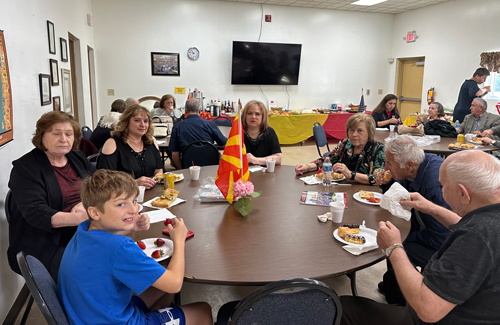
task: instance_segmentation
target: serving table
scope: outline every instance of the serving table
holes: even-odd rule
[[[188,170],[180,170],[186,178],[175,184],[175,189],[180,191],[179,197],[188,201],[168,209],[178,217],[183,218],[189,230],[196,234],[186,241],[186,258],[185,281],[198,283],[230,285],[262,285],[283,279],[300,277],[320,279],[343,275],[351,275],[353,291],[355,292],[354,272],[372,265],[384,259],[385,255],[378,249],[354,257],[342,248],[343,244],[334,239],[333,232],[339,225],[329,221],[325,223],[318,221],[317,215],[329,212],[329,207],[303,205],[299,203],[302,191],[323,191],[323,185],[306,186],[295,174],[293,166],[276,166],[275,173],[252,172],[250,178],[257,191],[262,191],[262,196],[252,199],[254,208],[248,217],[242,217],[228,202],[212,203],[202,203],[193,199],[203,179],[209,176],[215,177],[218,166],[201,167],[200,181],[192,181]],[[369,228],[378,229],[378,222],[389,220],[398,227],[405,238],[411,223],[395,217],[380,207],[359,202],[353,199],[353,194],[361,190],[381,191],[378,187],[352,183],[352,186],[332,186],[333,191],[347,193],[348,207],[345,211],[343,222],[361,224],[364,220]],[[161,233],[165,226],[160,222],[153,223],[148,231],[135,233],[131,237],[135,240],[154,237],[167,237]],[[160,195],[164,187],[160,184],[145,193],[145,201]]]

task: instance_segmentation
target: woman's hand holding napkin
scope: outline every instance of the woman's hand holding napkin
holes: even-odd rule
[[[394,182],[390,189],[384,193],[380,203],[380,206],[388,211],[395,216],[405,219],[407,221],[409,221],[411,217],[411,207],[403,207],[400,203],[401,200],[406,200],[410,199],[410,194],[399,182]]]

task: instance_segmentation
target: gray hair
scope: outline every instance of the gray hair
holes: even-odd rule
[[[437,108],[437,113],[438,117],[444,117],[445,115],[444,108],[442,104],[438,102],[433,102],[430,104],[435,104]]]
[[[414,162],[417,166],[421,164],[425,158],[425,154],[422,148],[418,144],[417,142],[410,137],[406,135],[401,135],[387,141],[385,145],[386,150],[393,154],[395,160],[400,166],[400,168],[405,168],[406,164],[410,161]]]
[[[486,162],[481,159],[467,162],[461,161],[457,159],[450,162],[446,167],[445,171],[448,181],[453,185],[462,184],[473,192],[480,195],[489,196],[496,191],[500,189],[500,160],[491,155],[487,155]]]
[[[121,113],[115,112],[110,112],[104,116],[99,125],[102,127],[109,128],[113,128],[114,125],[118,122],[121,115]]]
[[[478,105],[482,107],[485,112],[487,109],[487,102],[482,98],[475,98],[474,101],[477,101]]]
[[[197,100],[192,98],[188,100],[187,100],[185,104],[185,110],[186,114],[193,113],[199,113],[200,109],[200,102]]]
[[[126,106],[129,106],[135,104],[139,104],[139,101],[137,99],[133,98],[128,98],[124,101],[126,102]]]

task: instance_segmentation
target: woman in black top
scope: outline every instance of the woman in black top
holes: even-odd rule
[[[397,97],[393,94],[387,94],[372,112],[372,116],[375,121],[377,127],[382,127],[389,128],[389,125],[394,125],[397,123],[401,123],[399,112],[396,106],[397,102]]]
[[[253,100],[247,103],[241,113],[241,119],[244,131],[244,140],[247,153],[248,162],[253,164],[266,165],[266,160],[270,159],[274,159],[277,164],[281,164],[281,148],[275,131],[269,126],[267,110],[263,103],[259,101]]]
[[[140,186],[144,186],[148,189],[153,187],[156,183],[152,177],[163,170],[162,162],[156,141],[153,137],[153,133],[152,118],[147,109],[137,104],[134,104],[127,107],[123,114],[121,115],[118,123],[112,133],[112,138],[107,140],[98,159],[97,165],[98,169],[108,169],[122,171],[129,173],[136,179],[136,183]]]
[[[16,258],[16,254],[21,251],[40,260],[49,271],[53,278],[57,280],[58,269],[64,250],[74,234],[79,223],[89,219],[80,199],[80,188],[81,180],[95,172],[95,168],[78,149],[81,136],[79,125],[70,114],[59,111],[53,111],[43,114],[37,122],[35,134],[32,140],[35,148],[31,151],[13,162],[13,168],[10,175],[9,185],[12,195],[10,208],[8,262],[13,271],[20,274],[20,270]]]

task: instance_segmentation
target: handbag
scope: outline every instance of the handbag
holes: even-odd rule
[[[397,130],[398,134],[406,134],[416,136],[423,136],[424,134],[424,126],[422,125],[420,125],[416,127],[412,127],[404,125],[399,125]]]
[[[169,134],[173,126],[173,121],[172,117],[168,116],[157,116],[152,118],[153,123],[152,124],[154,128],[154,132],[153,136],[156,137],[167,137]]]

